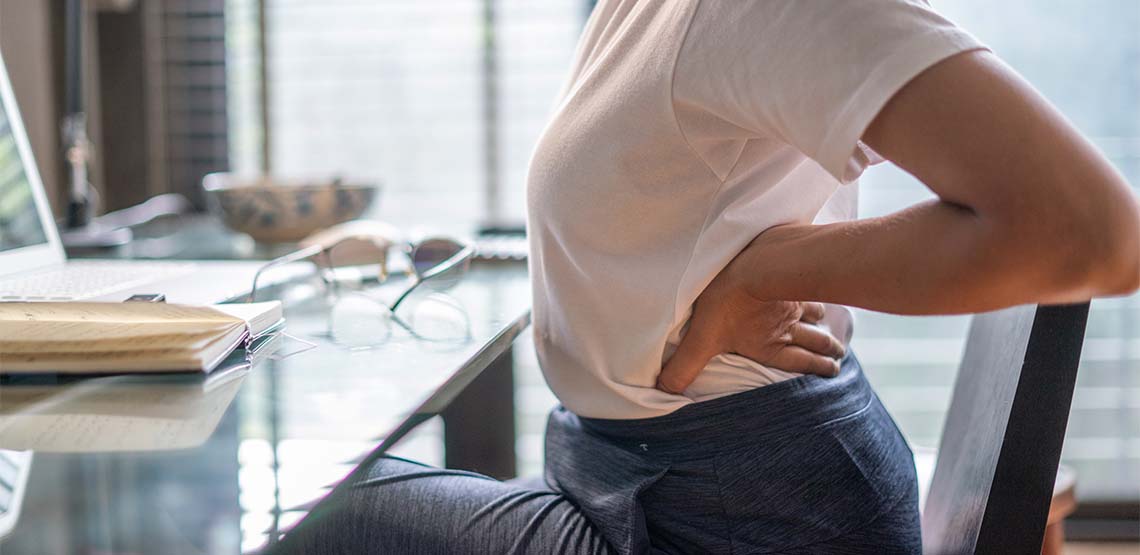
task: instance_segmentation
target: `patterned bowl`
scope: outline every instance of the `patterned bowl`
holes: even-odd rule
[[[259,242],[272,243],[295,242],[319,230],[357,218],[366,211],[374,200],[379,190],[378,185],[346,182],[339,178],[324,180],[285,179],[266,176],[245,176],[227,173],[210,173],[203,178],[203,187],[211,199],[211,205],[229,228],[249,235]]]

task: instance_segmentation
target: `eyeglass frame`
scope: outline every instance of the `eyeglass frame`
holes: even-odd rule
[[[475,248],[468,243],[456,239],[444,237],[429,237],[413,243],[409,242],[404,247],[411,263],[412,274],[416,280],[406,288],[391,305],[381,304],[394,314],[402,302],[421,285],[431,279],[450,271],[463,264],[469,263],[476,253]],[[335,268],[331,255],[332,250],[347,241],[360,238],[349,235],[329,245],[312,245],[275,258],[263,265],[255,272],[250,291],[247,297],[247,303],[256,302],[258,284],[263,273],[284,265],[309,260],[313,260],[319,271],[319,277],[329,290],[335,293],[339,290],[339,281],[335,279]],[[460,249],[454,254],[421,273],[415,266],[414,255],[417,248],[432,240],[442,240],[454,242]],[[334,275],[332,280],[326,275],[326,271]]]

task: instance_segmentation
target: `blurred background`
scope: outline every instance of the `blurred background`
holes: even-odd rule
[[[579,34],[593,4],[587,0],[324,0],[103,0],[85,2],[85,97],[94,152],[90,176],[106,211],[126,207],[166,191],[185,194],[200,210],[208,204],[200,185],[204,173],[227,170],[292,175],[342,175],[383,183],[383,192],[370,215],[400,225],[469,233],[481,226],[518,226],[523,222],[525,173],[529,155],[561,86]],[[934,6],[982,39],[1064,111],[1108,156],[1132,183],[1140,183],[1140,3],[1135,0],[938,0]],[[1094,301],[1062,460],[1077,471],[1080,507],[1067,526],[1070,538],[1137,540],[1140,531],[1140,301],[1131,297]],[[969,318],[907,318],[859,311],[854,345],[881,397],[914,445],[937,446]],[[0,0],[0,41],[43,177],[58,210],[65,206],[66,170],[59,130],[64,109],[62,2]],[[520,473],[540,472],[545,413],[556,402],[541,378],[528,336],[515,345]],[[896,169],[880,165],[863,178],[860,216],[874,216],[898,209],[929,196],[920,184]],[[438,422],[408,441],[404,452],[434,464],[443,461]]]

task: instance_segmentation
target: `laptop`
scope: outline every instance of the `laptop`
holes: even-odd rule
[[[255,273],[264,262],[234,261],[188,261],[67,260],[43,186],[33,158],[4,64],[0,58],[0,214],[0,301],[122,301],[136,294],[163,294],[168,302],[191,304],[211,304],[240,298],[249,293]],[[280,281],[296,275],[300,269],[274,270],[268,281]]]

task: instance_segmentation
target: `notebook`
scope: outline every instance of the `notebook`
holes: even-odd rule
[[[210,372],[235,349],[247,346],[250,341],[280,327],[283,321],[281,303],[275,302],[197,306],[160,303],[133,302],[125,303],[26,303],[20,302],[0,303],[0,374],[58,373],[71,374]]]

